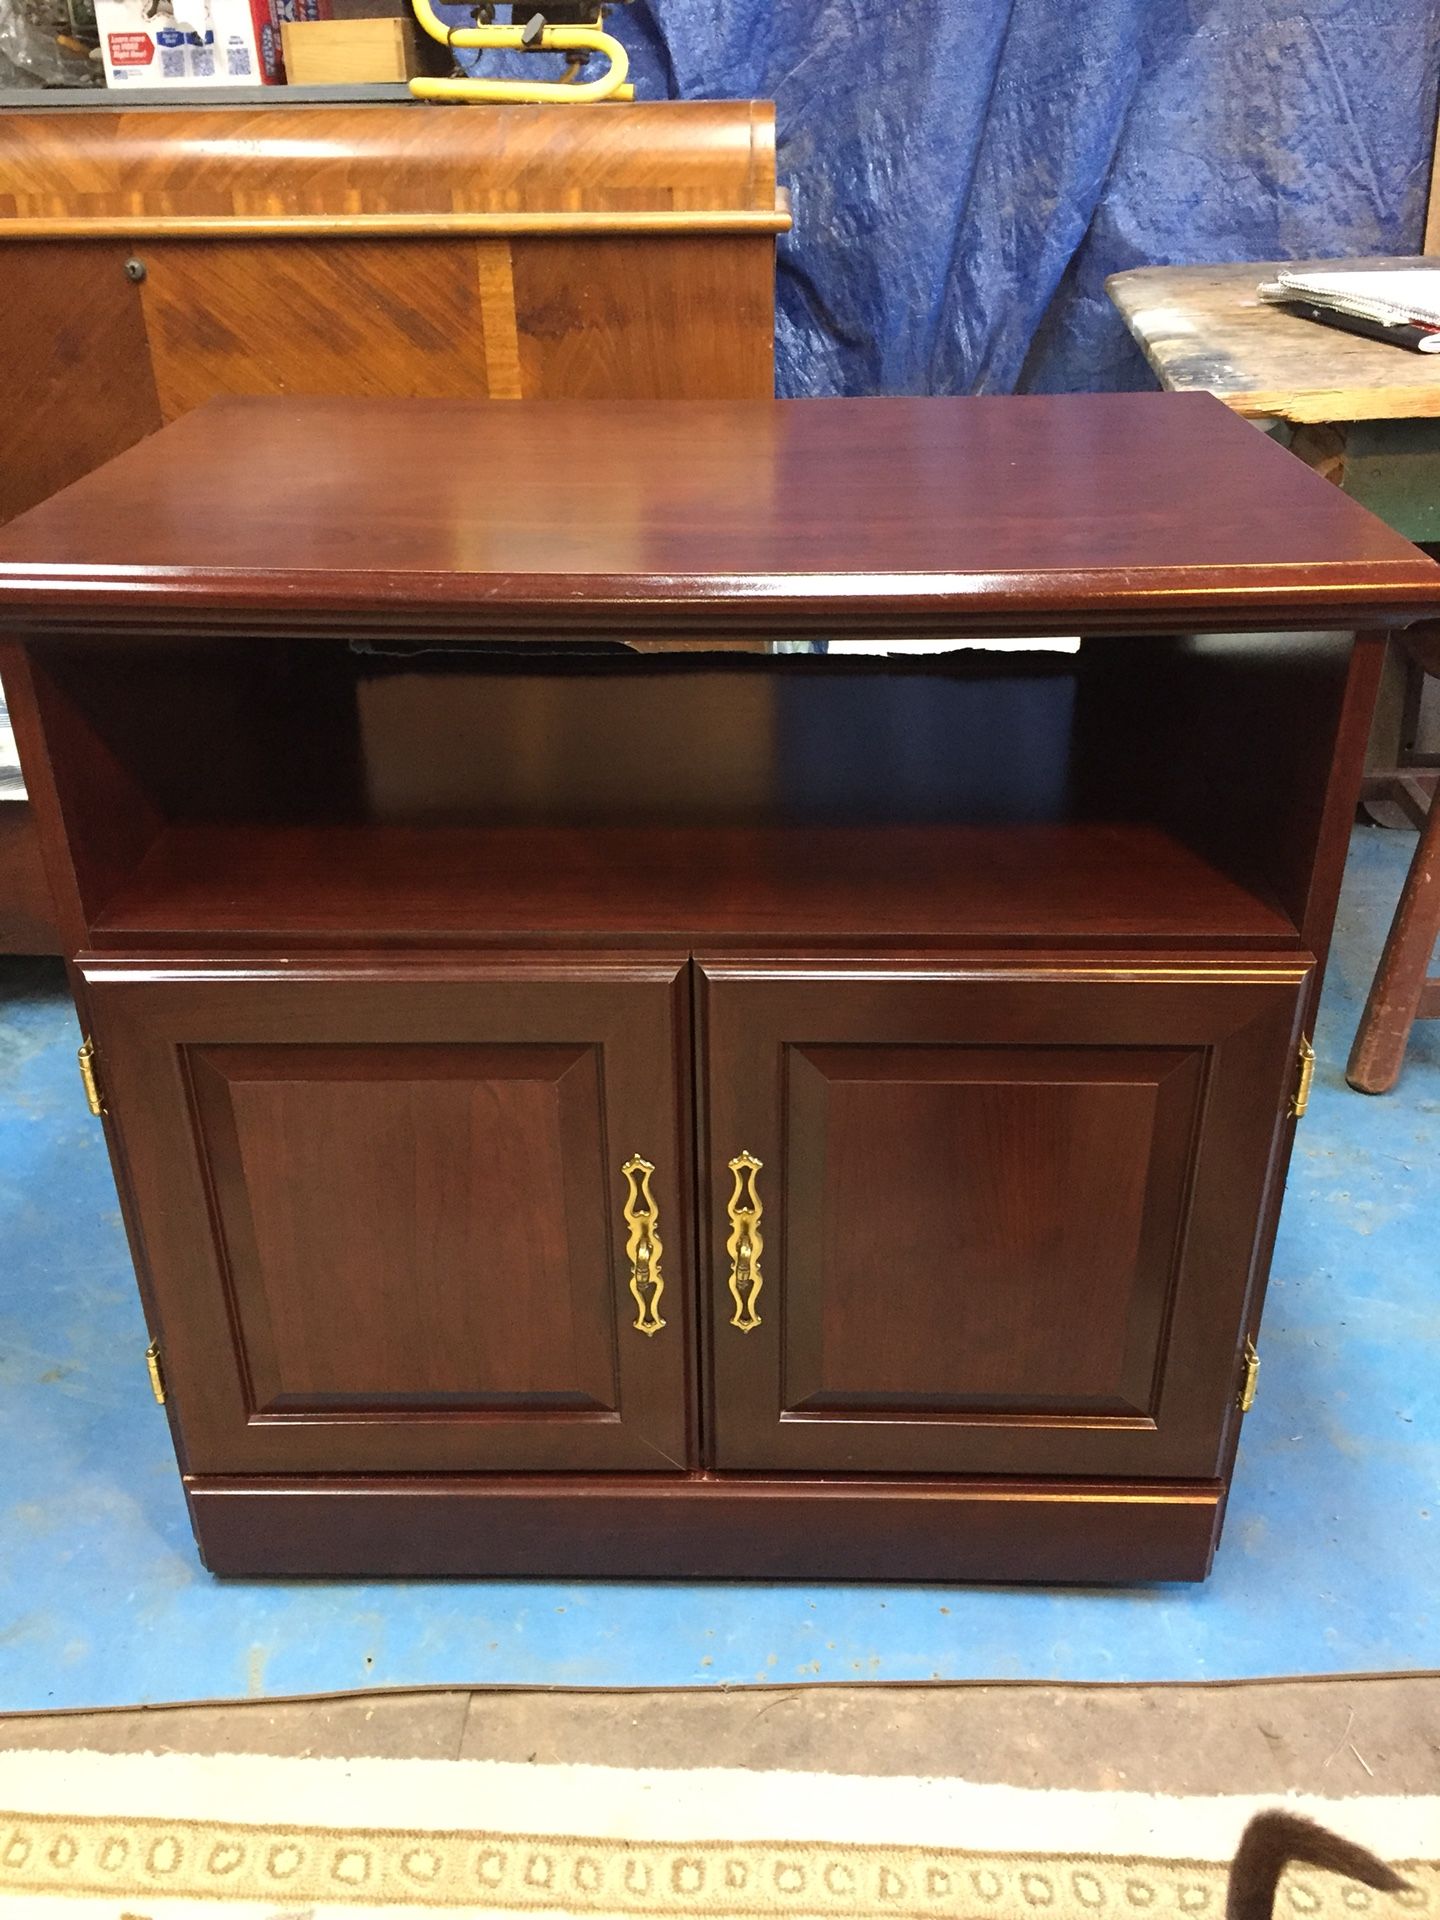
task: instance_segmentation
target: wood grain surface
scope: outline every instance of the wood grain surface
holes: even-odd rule
[[[292,106],[267,101],[264,107],[70,113],[17,109],[0,116],[0,239],[91,232],[139,236],[168,230],[170,222],[221,223],[233,235],[252,222],[343,225],[346,219],[501,217],[516,231],[542,216],[545,227],[602,216],[711,216],[700,224],[776,229],[789,221],[776,193],[774,108],[770,102],[660,102],[615,107],[502,105],[471,114],[392,106]]]
[[[190,1464],[199,1471],[678,1470],[689,1462],[688,1149],[680,1136],[687,1084],[687,969],[673,958],[566,969],[540,954],[451,966],[258,964],[243,971],[87,962],[82,970],[90,1016],[112,1090],[170,1384]],[[634,1330],[620,1162],[638,1150],[654,1162],[664,1241],[663,1331],[649,1338]]]
[[[502,107],[471,115],[400,106],[290,106],[279,100],[261,107],[55,112],[38,105],[0,115],[0,353],[28,404],[7,409],[0,427],[0,520],[21,511],[214,393],[553,396],[765,397],[772,390],[773,236],[790,218],[776,186],[774,109],[768,102],[667,103],[614,109]]]
[[[214,1574],[247,1576],[262,1568],[275,1577],[655,1578],[1091,1581],[1200,1580],[1209,1571],[1223,1510],[1223,1489],[1216,1483],[894,1479],[738,1476],[470,1477],[432,1475],[408,1478],[186,1478],[186,1493],[203,1561]]]
[[[664,943],[680,936],[801,941],[829,938],[1207,945],[1294,945],[1297,930],[1282,912],[1157,828],[1057,822],[1030,826],[830,828],[588,828],[172,826],[163,831],[136,871],[111,893],[95,925],[107,943],[207,945],[225,937],[285,943],[298,938],[333,942],[644,938]]]
[[[1299,959],[1194,970],[965,964],[939,957],[926,967],[872,958],[767,964],[699,954],[707,1126],[714,1465],[730,1470],[1213,1476],[1238,1379],[1233,1340],[1250,1276],[1283,1097],[1293,1082],[1295,1021],[1308,968]],[[742,1149],[760,1157],[769,1308],[754,1331],[737,1331],[728,1279],[728,1161]]]
[[[229,400],[189,415],[0,533],[0,612],[13,621],[152,620],[297,629],[397,623],[483,632],[654,630],[965,631],[1221,625],[1403,619],[1440,608],[1440,567],[1206,394],[687,403],[510,404],[359,399]]]
[[[124,277],[125,248],[117,243],[0,249],[0,342],[4,349],[11,399],[0,411],[0,523],[16,516],[129,447],[161,424],[162,416],[147,359],[139,289]]]
[[[1315,260],[1137,268],[1110,276],[1105,285],[1163,387],[1172,391],[1211,391],[1242,416],[1280,418],[1299,424],[1440,416],[1440,364],[1433,358],[1312,322],[1259,300],[1256,288],[1285,270],[1436,266],[1433,258],[1388,256],[1353,260]]]
[[[321,242],[253,240],[242,247],[223,239],[177,242],[147,250],[145,279],[139,290],[154,381],[165,420],[174,420],[218,394],[289,393],[488,397],[484,308],[472,250],[427,237],[382,245],[341,236]]]

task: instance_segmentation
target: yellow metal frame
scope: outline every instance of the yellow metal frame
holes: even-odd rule
[[[526,43],[524,27],[493,25],[450,28],[439,18],[429,0],[411,0],[415,16],[422,29],[435,40],[457,49],[558,52],[572,55],[571,71],[578,71],[577,55],[601,53],[610,61],[606,73],[593,80],[564,79],[552,82],[480,77],[448,78],[417,77],[408,83],[413,96],[424,100],[484,103],[567,103],[634,99],[634,87],[627,82],[629,64],[627,51],[619,40],[599,27],[578,25],[545,26],[537,43]]]

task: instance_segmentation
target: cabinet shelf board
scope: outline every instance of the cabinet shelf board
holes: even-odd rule
[[[111,941],[192,943],[221,937],[372,941],[722,937],[761,942],[818,939],[1103,942],[1131,945],[1296,945],[1296,927],[1283,913],[1155,826],[1072,822],[1007,826],[769,827],[487,827],[171,825],[106,905],[93,930]]]

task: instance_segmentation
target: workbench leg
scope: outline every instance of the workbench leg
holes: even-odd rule
[[[1347,1066],[1347,1081],[1358,1091],[1377,1094],[1391,1090],[1399,1076],[1412,1026],[1424,1003],[1429,1013],[1428,972],[1432,950],[1440,933],[1440,800],[1431,804],[1369,995]]]

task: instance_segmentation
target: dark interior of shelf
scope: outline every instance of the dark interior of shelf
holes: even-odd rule
[[[55,738],[65,737],[80,891],[95,938],[121,944],[525,938],[803,940],[1295,947],[1305,920],[1327,768],[1339,722],[1349,644],[1343,634],[1085,640],[1078,654],[957,655],[940,662],[524,651],[448,646],[378,653],[331,641],[141,639],[122,645],[55,644],[36,657],[40,691]]]
[[[232,934],[339,938],[564,935],[971,939],[1039,938],[1068,942],[1293,943],[1295,928],[1286,917],[1155,826],[1063,823],[1025,826],[576,828],[190,826],[167,828],[97,922],[106,935],[134,938]]]

